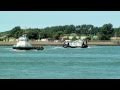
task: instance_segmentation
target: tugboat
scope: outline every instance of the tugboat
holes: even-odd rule
[[[24,50],[30,50],[34,49],[39,50],[43,50],[45,48],[41,47],[33,47],[28,41],[28,37],[27,39],[26,35],[21,36],[23,37],[19,37],[18,41],[16,45],[13,45],[13,49]]]
[[[77,40],[75,41],[65,41],[63,45],[64,48],[70,47],[73,48],[79,48],[77,47],[82,48],[87,48],[88,47],[87,42],[87,40]]]

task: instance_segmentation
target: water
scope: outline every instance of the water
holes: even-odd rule
[[[42,51],[33,50],[27,51],[13,50],[12,47],[6,46],[0,46],[0,79],[118,79],[116,78],[120,79],[120,46],[92,46],[88,48],[65,48],[58,46],[45,46],[45,49]]]

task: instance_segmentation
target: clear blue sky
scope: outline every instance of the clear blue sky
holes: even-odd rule
[[[76,25],[87,24],[91,24],[95,26],[102,26],[103,24],[112,23],[114,27],[119,27],[120,25],[120,11],[0,11],[0,32],[6,31],[10,30],[16,26],[21,26],[21,28],[43,28],[48,26],[65,25],[69,25],[71,24]]]

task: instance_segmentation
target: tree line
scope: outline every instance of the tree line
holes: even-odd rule
[[[98,36],[99,38],[99,40],[109,40],[111,36],[112,37],[115,36],[115,35],[119,37],[120,37],[120,27],[118,28],[113,28],[113,25],[110,23],[106,24],[102,25],[104,26],[99,27],[93,26],[95,25],[89,25],[91,24],[87,25],[87,24],[80,25],[74,26],[76,25],[71,25],[57,26],[47,27],[42,29],[38,28],[33,28],[23,29],[19,26],[14,27],[14,28],[9,31],[3,32],[0,33],[0,36],[2,36],[6,35],[8,38],[11,37],[17,38],[23,35],[23,34],[27,34],[27,37],[30,39],[38,39],[47,38],[51,38],[59,40],[60,38],[61,37],[65,35],[70,35],[68,34],[74,33],[80,36]]]

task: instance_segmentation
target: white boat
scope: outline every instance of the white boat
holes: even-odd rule
[[[41,47],[33,47],[28,41],[28,37],[27,39],[26,35],[23,35],[23,36],[19,38],[17,44],[15,45],[13,45],[13,49],[25,50],[29,50],[33,49],[42,50],[45,48]]]
[[[68,47],[74,48],[78,47],[83,48],[87,48],[88,47],[87,42],[87,40],[76,40],[74,41],[65,41],[63,45],[63,47],[67,48]]]

